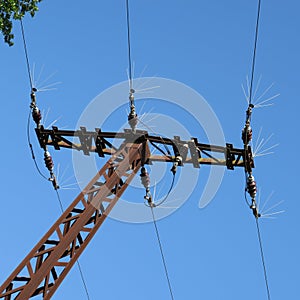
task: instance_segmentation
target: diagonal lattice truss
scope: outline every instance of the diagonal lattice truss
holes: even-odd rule
[[[149,156],[149,150],[146,143],[128,143],[126,140],[121,146],[119,150],[114,153],[108,161],[86,187],[78,196],[51,228],[32,250],[23,261],[8,278],[0,288],[0,298],[7,300],[13,299],[24,300],[28,299],[42,293],[43,299],[50,299],[58,287],[86,247],[132,179],[136,174],[140,167]]]
[[[251,170],[254,166],[251,148],[249,145],[246,149],[240,149],[234,148],[232,144],[226,142],[226,146],[221,146],[199,143],[196,137],[187,141],[181,140],[179,136],[176,136],[172,139],[159,136],[150,136],[147,131],[138,130],[134,133],[130,129],[125,129],[124,132],[103,132],[98,128],[93,131],[87,131],[85,127],[80,127],[80,130],[60,130],[54,126],[50,129],[46,129],[42,126],[36,128],[36,133],[41,147],[45,149],[49,145],[58,150],[65,148],[81,151],[86,155],[90,155],[90,153],[96,153],[101,157],[114,154],[117,150],[113,145],[114,140],[130,140],[136,143],[147,141],[150,147],[156,151],[160,155],[150,155],[148,161],[144,162],[150,164],[155,161],[160,162],[173,162],[175,157],[180,155],[182,158],[182,163],[191,163],[195,168],[199,168],[201,164],[226,166],[227,168],[232,170],[235,167],[243,167],[247,170]]]

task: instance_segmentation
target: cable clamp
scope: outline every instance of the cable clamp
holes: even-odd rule
[[[173,167],[172,165],[171,171],[173,174],[174,175],[176,174],[178,165],[181,165],[182,161],[183,160],[181,156],[177,155],[179,156],[176,156],[173,162]]]
[[[250,206],[251,211],[252,209],[253,214],[255,217],[257,219],[261,217],[261,215],[258,210],[258,208],[256,204],[256,202],[253,198],[252,200],[252,204]]]
[[[36,97],[35,92],[37,92],[37,89],[36,88],[32,88],[31,94],[30,95],[31,101],[30,108],[33,109],[36,107]]]
[[[50,174],[50,178],[48,179],[52,184],[55,190],[58,190],[60,188],[57,182],[57,180],[54,174],[51,172]]]

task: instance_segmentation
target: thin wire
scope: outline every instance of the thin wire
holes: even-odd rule
[[[22,36],[24,48],[25,55],[27,68],[28,74],[31,90],[32,90],[33,86],[33,82],[32,80],[30,68],[29,59],[27,48],[26,40],[25,36],[25,32],[23,24],[22,19],[20,20]]]
[[[85,291],[87,299],[90,300],[90,298],[88,290],[85,279],[84,278],[83,272],[79,260],[76,261],[77,265],[82,281],[82,282],[84,286]]]
[[[250,203],[247,197],[247,191],[245,187],[244,196],[245,200],[248,206],[249,207],[250,207]]]
[[[251,79],[250,83],[249,100],[249,104],[252,104],[252,94],[254,77],[255,69],[256,56],[257,44],[259,27],[259,23],[261,6],[261,0],[258,0],[258,6],[256,24],[255,35],[255,39],[253,53],[252,64]]]
[[[154,143],[151,141],[148,142],[156,149],[160,152],[165,156],[167,157],[169,155],[165,152]]]
[[[259,241],[260,249],[261,258],[263,266],[265,282],[267,291],[268,299],[269,300],[271,299],[270,294],[269,286],[268,281],[266,267],[265,262],[263,249],[261,236],[260,231],[258,220],[258,218],[256,218],[256,224],[258,237]]]
[[[252,99],[253,85],[255,69],[256,55],[257,45],[259,26],[260,15],[261,5],[261,0],[258,0],[258,5],[256,23],[255,36],[255,40],[254,45],[252,62],[251,79],[250,83],[249,100],[249,105],[252,104]],[[258,218],[256,218],[256,224],[259,243],[260,249],[261,258],[264,272],[264,276],[267,293],[268,299],[269,300],[271,299],[270,294],[269,286],[268,282],[266,266],[264,256],[262,241],[259,225],[258,220]],[[246,196],[246,191],[245,193],[245,197],[247,204],[248,202]]]
[[[62,214],[64,210],[63,207],[60,195],[58,191],[58,189],[55,189],[57,197],[60,207]]]
[[[245,182],[244,197],[246,202],[249,207],[250,205],[250,203],[247,197],[247,173],[245,170]]]
[[[158,136],[161,140],[165,149],[169,156],[171,156],[171,153],[166,144],[164,140],[161,135],[160,135],[156,132],[144,122],[138,117],[138,121],[144,126],[147,128],[148,128],[149,131],[152,132]],[[167,156],[164,152],[163,154]]]
[[[161,201],[157,204],[155,204],[155,207],[158,207],[164,203],[168,198],[170,194],[173,189],[175,181],[175,173],[173,173],[173,176],[171,184],[167,194],[166,195],[162,201]]]
[[[166,278],[167,280],[170,293],[171,299],[174,300],[174,298],[170,281],[169,277],[166,263],[165,259],[161,242],[156,221],[153,210],[153,208],[151,205],[151,210],[153,221],[153,225],[154,223],[157,238],[159,246],[162,259],[162,260],[164,267]]]
[[[80,275],[84,288],[86,295],[87,299],[90,300],[90,298],[87,286],[83,273],[79,260],[76,261],[77,265]],[[60,195],[58,191],[58,189],[55,189],[57,197],[61,210],[62,214],[64,210],[63,207]]]
[[[129,4],[129,0],[126,0],[126,12],[127,30],[127,35],[128,53],[128,65],[129,71],[128,69],[129,74],[130,90],[134,89],[133,88],[133,83],[132,66],[131,49],[130,26],[130,15]],[[161,136],[158,137],[161,139],[168,154],[171,155],[171,154],[164,141]],[[137,120],[149,129],[150,128],[150,131],[154,131],[148,126],[139,118]]]
[[[128,56],[129,74],[130,88],[131,90],[133,86],[132,85],[132,65],[131,52],[131,48],[130,31],[130,23],[129,6],[129,0],[126,0],[126,10],[127,28],[127,34],[128,52]]]

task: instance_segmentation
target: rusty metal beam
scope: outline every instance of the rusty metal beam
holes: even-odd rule
[[[197,161],[200,166],[202,164],[207,165],[211,165],[226,166],[229,160],[221,159],[203,158],[198,158]],[[156,155],[153,155],[149,157],[149,161],[152,162],[173,162],[173,158],[172,157]],[[231,164],[236,167],[244,167],[244,163],[243,160],[237,160],[233,159],[235,160],[231,160]],[[188,157],[184,162],[185,163],[189,163],[193,164],[193,159]]]
[[[78,151],[82,151],[85,155],[90,155],[90,153],[96,153],[101,157],[108,155],[113,155],[116,151],[109,139],[118,139],[131,140],[132,142],[139,143],[143,141],[149,142],[149,146],[161,151],[162,155],[153,155],[148,162],[157,161],[172,162],[175,157],[179,152],[183,159],[183,163],[191,163],[195,168],[199,168],[201,164],[226,166],[230,171],[236,167],[243,167],[248,170],[254,167],[251,149],[242,149],[234,148],[232,144],[226,144],[226,146],[222,146],[199,143],[196,137],[184,142],[177,136],[172,139],[149,135],[147,131],[138,130],[134,133],[130,130],[126,129],[122,132],[103,132],[98,128],[93,131],[87,131],[85,127],[81,127],[80,130],[73,131],[71,130],[60,130],[56,127],[49,129],[45,129],[41,126],[35,130],[41,147],[52,146],[56,149],[65,148],[73,149]],[[164,147],[170,146],[170,153],[165,153]]]
[[[93,237],[127,187],[130,182],[138,171],[142,163],[142,158],[147,159],[149,155],[149,150],[145,142],[137,144],[124,142],[120,150],[115,153],[72,203],[44,236],[3,284],[0,288],[0,298],[11,299],[26,300],[38,294],[43,294],[43,299],[50,299],[56,290]]]

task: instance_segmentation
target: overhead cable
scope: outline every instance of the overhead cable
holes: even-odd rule
[[[264,254],[262,240],[260,231],[259,222],[258,218],[255,218],[256,222],[257,231],[259,243],[260,249],[261,258],[264,272],[264,276],[266,288],[267,292],[268,300],[271,300],[269,286],[268,282],[267,271],[264,256]]]
[[[132,81],[133,80],[132,71],[132,66],[131,51],[131,47],[130,30],[130,21],[129,4],[129,0],[126,0],[126,11],[127,29],[127,35],[128,53],[128,64],[129,72],[130,90],[134,89],[133,88]]]
[[[153,221],[153,222],[155,229],[156,235],[158,242],[159,247],[162,260],[164,268],[165,274],[167,281],[170,294],[171,299],[174,300],[173,292],[169,276],[166,262],[162,245],[158,229],[154,213],[153,208],[151,205],[151,210]]]
[[[257,43],[258,39],[259,25],[260,18],[261,4],[261,0],[258,0],[258,5],[256,22],[255,35],[254,45],[253,52],[252,62],[251,75],[250,85],[249,98],[249,104],[253,104],[252,103],[253,85],[255,69],[256,57]]]

